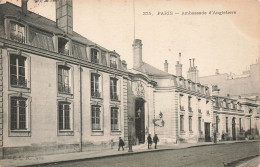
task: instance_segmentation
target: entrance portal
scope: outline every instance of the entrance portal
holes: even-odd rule
[[[210,142],[211,141],[210,134],[210,123],[205,123],[204,128],[205,126],[205,142]]]
[[[232,118],[232,134],[233,140],[236,140],[236,125],[235,118],[236,117]]]
[[[135,104],[135,125],[136,139],[138,139],[139,143],[144,143],[145,141],[145,121],[144,106],[144,102],[146,102],[142,99],[136,99]]]

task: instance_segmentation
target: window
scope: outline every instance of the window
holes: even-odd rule
[[[242,118],[239,118],[239,131],[242,132]]]
[[[180,94],[179,98],[180,108],[181,111],[184,111],[184,106],[182,106],[182,96],[184,95]]]
[[[60,38],[59,36],[58,41],[58,53],[64,54],[65,55],[69,55],[70,51],[69,53],[70,50],[69,41],[63,38]]]
[[[110,58],[110,67],[113,68],[117,68],[117,57],[113,55],[111,55]]]
[[[71,89],[70,73],[70,68],[66,66],[60,65],[58,67],[58,91],[59,93],[63,93],[70,94],[72,92]]]
[[[101,126],[100,122],[101,118],[100,113],[101,113],[100,108],[100,106],[93,105],[91,106],[91,110],[92,126],[92,130],[101,130]]]
[[[116,108],[112,107],[111,110],[111,130],[114,131],[118,131],[119,129],[119,122],[118,118],[119,116],[118,112],[118,108]]]
[[[27,79],[26,72],[27,74],[26,67],[26,57],[17,55],[10,55],[10,82],[12,87],[27,88]]]
[[[71,104],[67,102],[59,102],[59,130],[71,130],[71,108],[70,106]]]
[[[27,110],[28,110],[27,105],[27,98],[19,97],[11,97],[11,130],[27,130],[27,121],[28,123],[27,117],[28,119]]]
[[[92,48],[91,51],[91,62],[95,63],[99,63],[99,51],[95,49]]]
[[[201,117],[198,117],[198,128],[200,134],[201,131]]]
[[[188,104],[189,112],[192,112],[191,103],[191,97],[189,95],[188,100]]]
[[[189,131],[192,131],[192,116],[189,116]]]
[[[180,115],[180,131],[184,131],[184,116],[182,115]]]
[[[101,96],[100,89],[100,85],[99,87],[100,83],[100,80],[99,82],[100,75],[95,73],[92,73],[91,76],[91,96],[95,98],[100,98]]]
[[[228,117],[226,117],[226,133],[228,133]]]
[[[16,42],[25,43],[25,27],[22,25],[14,22],[10,22],[11,27],[10,28],[11,30],[10,35],[10,39],[16,41]]]
[[[115,78],[110,78],[110,96],[111,100],[118,100],[117,87],[117,79]]]

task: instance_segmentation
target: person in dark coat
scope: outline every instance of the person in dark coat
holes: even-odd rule
[[[153,141],[155,144],[155,149],[157,149],[157,142],[159,142],[159,139],[156,133],[154,137],[153,136]]]
[[[152,139],[150,133],[147,138],[148,144],[148,149],[150,149],[150,147],[152,144]]]
[[[121,146],[123,151],[124,149],[124,144],[125,146],[123,139],[122,141],[121,137],[119,137],[119,144],[118,151],[120,151],[120,148]]]

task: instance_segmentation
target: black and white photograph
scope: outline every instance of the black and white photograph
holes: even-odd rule
[[[260,162],[260,26],[260,0],[89,0],[0,0],[0,167],[33,166],[72,167],[260,167]]]

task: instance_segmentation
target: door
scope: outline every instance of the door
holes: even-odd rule
[[[135,111],[135,125],[136,135],[136,139],[138,139],[139,143],[144,143],[145,141],[145,122],[144,101],[143,99],[138,99],[136,100]]]
[[[232,134],[233,140],[236,140],[236,127],[235,129],[236,125],[235,118],[233,118],[232,121]]]
[[[205,129],[205,140],[206,142],[210,142],[211,141],[210,134],[210,123],[205,123],[205,127],[204,125]]]

